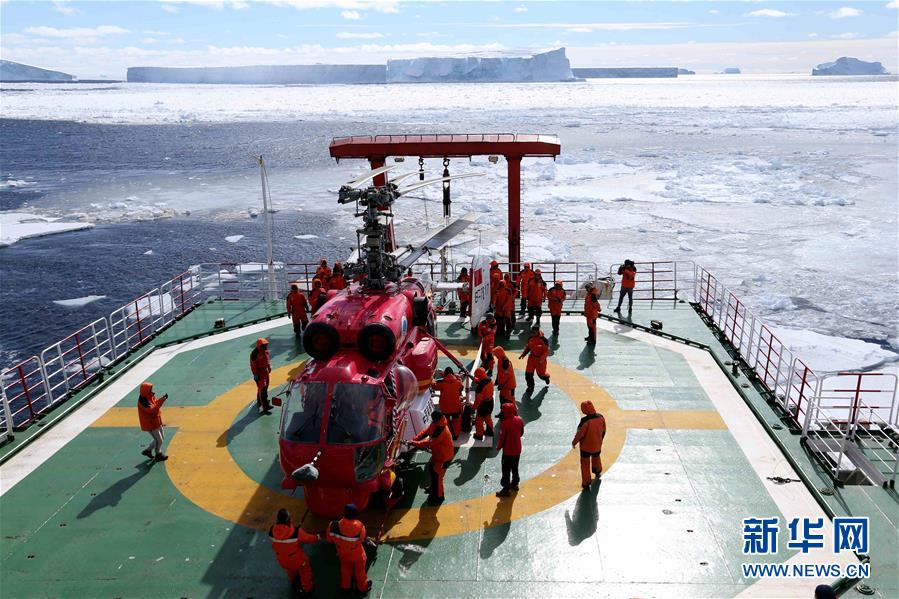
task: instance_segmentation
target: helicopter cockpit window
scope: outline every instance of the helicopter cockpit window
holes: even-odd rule
[[[380,385],[349,383],[338,383],[334,385],[327,427],[327,442],[337,444],[353,444],[366,443],[378,439],[382,436],[384,416],[384,398]]]
[[[319,441],[324,406],[327,393],[327,385],[323,383],[299,384],[291,393],[285,411],[285,420],[283,428],[283,436],[285,440],[303,443],[315,443]]]

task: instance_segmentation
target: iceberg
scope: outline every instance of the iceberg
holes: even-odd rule
[[[741,70],[739,68],[735,67],[728,67],[728,68],[723,69],[722,74],[741,74]]]
[[[823,63],[816,66],[812,71],[812,76],[855,75],[884,75],[889,74],[880,62],[868,62],[850,57],[841,57],[833,62]]]
[[[607,68],[573,68],[572,71],[575,77],[582,78],[676,78],[680,71],[674,67],[609,67]]]
[[[318,65],[288,65],[216,67],[128,67],[127,72],[127,82],[160,83],[219,84],[347,84],[386,83],[386,69],[384,65]]]
[[[62,300],[53,300],[53,303],[68,308],[79,308],[96,301],[104,299],[108,296],[105,295],[89,295],[84,297]]]
[[[24,64],[6,60],[0,60],[0,81],[7,82],[64,82],[73,81],[75,77],[67,73],[39,68]]]
[[[39,237],[72,231],[92,228],[94,224],[79,222],[58,222],[58,219],[40,216],[35,214],[16,212],[0,212],[0,247],[9,246],[23,239]]]
[[[547,82],[570,81],[575,79],[565,52],[565,48],[561,48],[529,57],[428,57],[409,59],[392,59],[387,61],[387,83],[476,82]]]

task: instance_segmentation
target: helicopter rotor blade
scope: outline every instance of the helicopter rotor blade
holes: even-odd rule
[[[417,189],[439,182],[443,182],[458,179],[473,177],[484,176],[484,173],[463,173],[465,174],[454,175],[447,177],[443,177],[432,179],[417,183],[397,191],[397,196],[401,196]]]
[[[388,165],[370,171],[345,184],[350,187],[356,187],[370,179],[387,172],[397,167],[397,165]]]
[[[402,181],[406,179],[419,173],[419,171],[410,171],[412,172],[405,173],[389,180],[389,184],[390,183],[397,185]]]
[[[406,255],[399,260],[399,265],[404,268],[408,268],[422,256],[430,251],[436,250],[441,248],[470,225],[474,224],[479,216],[477,212],[471,212],[443,227],[437,231],[425,241],[414,248]]]

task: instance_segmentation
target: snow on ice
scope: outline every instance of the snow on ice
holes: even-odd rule
[[[240,240],[244,238],[244,235],[231,235],[233,236],[229,236],[225,237],[225,240],[230,243],[236,243],[240,241]]]
[[[84,297],[62,300],[53,300],[53,303],[68,308],[79,308],[99,300],[105,299],[108,296],[102,295],[89,295]]]
[[[58,219],[29,213],[9,212],[0,212],[0,247],[9,246],[23,239],[32,238],[91,228],[95,225],[89,223],[62,222]]]

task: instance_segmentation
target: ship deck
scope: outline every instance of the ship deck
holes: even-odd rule
[[[779,421],[757,387],[721,368],[729,352],[688,303],[635,309],[634,323],[663,320],[665,331],[708,347],[699,347],[632,328],[627,323],[602,320],[596,349],[585,346],[583,318],[565,315],[560,336],[552,339],[551,385],[523,395],[523,362],[518,362],[519,410],[526,423],[520,492],[508,499],[495,498],[501,469],[496,450],[464,441],[446,475],[447,502],[436,508],[424,505],[425,455],[417,454],[402,472],[408,495],[390,515],[371,507],[364,516],[371,536],[382,530],[380,545],[369,549],[369,576],[374,582],[372,597],[642,596],[647,597],[811,596],[815,585],[834,579],[745,579],[742,562],[857,563],[855,555],[815,550],[807,554],[785,549],[785,522],[793,517],[868,516],[871,520],[871,585],[884,597],[899,596],[896,542],[899,505],[894,491],[870,486],[835,487],[788,429],[774,427]],[[257,302],[215,302],[197,308],[154,340],[154,348],[115,367],[118,374],[70,401],[84,403],[50,426],[33,427],[0,449],[2,555],[0,569],[4,597],[289,597],[290,590],[265,537],[276,509],[287,506],[308,530],[320,531],[326,523],[305,514],[301,491],[291,495],[281,491],[276,442],[278,416],[257,416],[246,358],[257,336],[269,337],[273,366],[272,391],[296,372],[305,358],[278,306]],[[570,445],[583,399],[591,399],[608,420],[602,482],[581,493],[578,458]],[[167,463],[149,464],[139,453],[150,439],[139,430],[134,406],[139,384],[146,379],[171,398],[165,407]],[[782,523],[779,553],[763,558],[743,555],[742,518],[779,517]],[[322,542],[307,547],[315,570],[318,597],[337,593],[337,561],[332,547]],[[453,317],[440,317],[440,339],[470,360],[477,349],[469,331]],[[514,351],[523,347],[523,336],[497,342]],[[221,316],[230,330],[206,336]],[[776,476],[794,481],[779,485]]]

